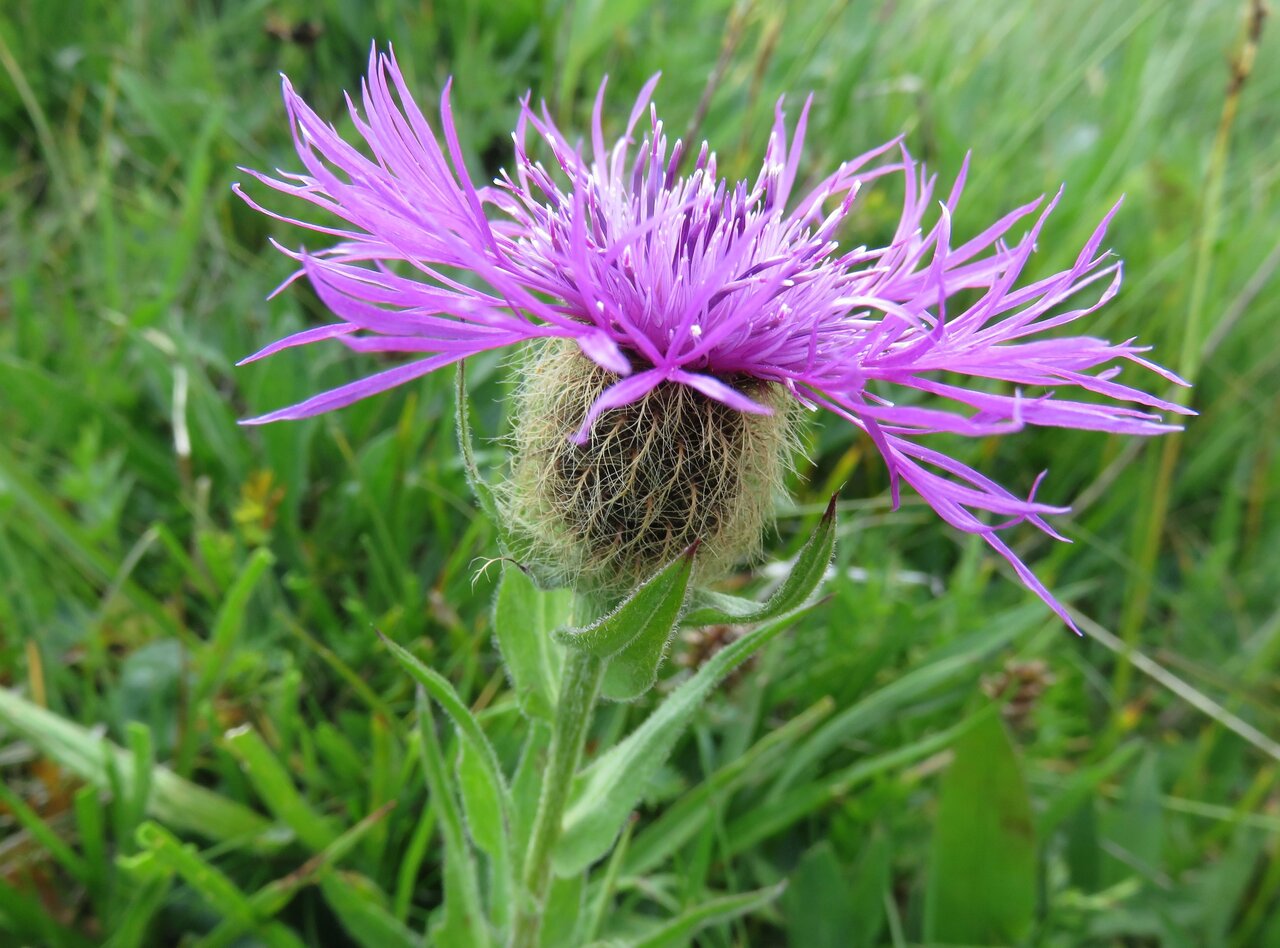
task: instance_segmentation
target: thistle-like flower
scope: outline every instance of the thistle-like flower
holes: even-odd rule
[[[327,210],[346,227],[265,212],[337,240],[321,252],[288,251],[338,321],[282,338],[249,358],[254,360],[291,346],[334,339],[357,351],[414,354],[413,360],[248,422],[303,418],[350,404],[481,352],[537,340],[517,407],[509,506],[555,569],[602,583],[629,582],[697,538],[710,561],[724,565],[751,553],[769,513],[768,498],[788,460],[793,404],[828,410],[866,433],[887,464],[895,506],[904,480],[953,528],[981,535],[1069,625],[1067,612],[1005,543],[999,532],[1024,521],[1061,540],[1044,518],[1068,510],[1019,496],[920,440],[928,434],[1001,435],[1031,424],[1149,436],[1178,429],[1150,412],[1114,401],[1187,415],[1187,409],[1116,381],[1121,362],[1134,363],[1180,385],[1178,377],[1143,358],[1139,346],[1053,332],[1088,317],[1117,293],[1123,265],[1101,249],[1111,209],[1066,271],[1016,286],[1057,197],[1018,207],[972,238],[953,246],[952,231],[968,162],[926,229],[936,183],[896,140],[845,163],[802,196],[793,197],[810,102],[788,137],[780,101],[758,179],[729,183],[717,176],[716,156],[705,144],[683,174],[684,143],[670,144],[650,100],[657,76],[641,90],[621,139],[607,147],[603,133],[604,85],[596,98],[589,147],[572,143],[525,97],[514,132],[514,165],[490,185],[477,187],[466,172],[446,86],[439,106],[439,135],[415,103],[392,55],[372,52],[360,109],[348,99],[351,118],[373,157],[362,154],[315,114],[284,79],[284,98],[304,174],[247,172],[267,186]],[[887,246],[842,249],[837,240],[863,186],[899,174],[906,190],[900,222]],[[1055,397],[1073,387],[1102,398],[1086,402]],[[530,132],[538,136],[550,168],[529,151]],[[1024,219],[1031,225],[1012,243],[1004,239]],[[1086,304],[1072,300],[1096,284]]]

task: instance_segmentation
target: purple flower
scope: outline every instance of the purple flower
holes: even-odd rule
[[[1107,399],[1188,415],[1187,409],[1116,381],[1122,362],[1133,362],[1171,382],[1186,383],[1142,357],[1143,347],[1051,332],[1091,315],[1118,292],[1122,264],[1100,249],[1112,208],[1068,269],[1033,283],[1015,285],[1059,196],[1018,207],[972,238],[953,245],[952,229],[968,162],[926,230],[936,183],[896,140],[843,164],[804,195],[793,198],[809,101],[789,139],[780,102],[758,179],[732,184],[717,177],[716,157],[705,145],[682,175],[683,142],[670,145],[650,100],[657,76],[641,90],[621,140],[607,147],[602,128],[604,85],[595,101],[590,147],[572,143],[525,97],[515,128],[515,170],[480,188],[467,175],[445,85],[437,132],[413,101],[393,56],[374,53],[362,89],[363,113],[348,99],[351,118],[373,157],[366,157],[317,116],[284,79],[284,98],[304,174],[251,174],[265,185],[331,212],[337,227],[268,213],[336,240],[327,250],[289,252],[338,321],[275,341],[245,362],[300,344],[335,338],[356,351],[414,354],[411,361],[247,422],[298,419],[339,408],[478,353],[542,337],[570,338],[592,361],[621,377],[594,402],[574,440],[583,443],[600,413],[634,402],[662,383],[679,383],[745,413],[770,411],[730,382],[745,376],[780,384],[804,405],[831,411],[866,433],[887,463],[895,505],[904,480],[951,526],[982,536],[1069,625],[1071,617],[1000,537],[999,530],[1024,521],[1061,540],[1043,517],[1068,510],[1016,495],[975,470],[921,442],[920,436],[943,432],[985,437],[1036,425],[1151,436],[1178,429],[1155,414]],[[887,246],[843,249],[836,239],[863,186],[888,175],[901,175],[906,187],[901,219]],[[1104,399],[1086,402],[1055,397],[1060,388],[1082,389]],[[531,130],[551,159],[549,169],[526,148]],[[1031,226],[1012,243],[1004,238],[1024,218]],[[648,127],[637,149],[633,133],[648,111]],[[903,389],[937,397],[924,406]],[[1087,303],[1068,302],[1096,283]],[[1001,383],[969,386],[955,376]]]

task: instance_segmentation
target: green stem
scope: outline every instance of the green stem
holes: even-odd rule
[[[516,920],[512,945],[516,948],[537,948],[546,903],[552,880],[552,854],[561,832],[563,816],[566,808],[604,670],[604,661],[585,652],[570,650],[566,656],[548,756],[547,769],[523,867],[522,878],[524,890]]]

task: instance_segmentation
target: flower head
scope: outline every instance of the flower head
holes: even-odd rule
[[[1134,363],[1180,385],[1179,378],[1143,358],[1141,346],[1053,332],[1089,316],[1118,292],[1122,264],[1100,249],[1114,209],[1099,224],[1068,270],[1017,286],[1056,197],[1017,208],[972,238],[953,244],[952,231],[968,163],[933,215],[935,182],[896,140],[845,163],[804,194],[794,194],[809,102],[789,136],[780,101],[758,178],[731,184],[717,176],[716,155],[705,146],[688,162],[682,141],[670,143],[650,101],[657,76],[642,89],[620,140],[608,147],[603,134],[604,85],[595,102],[589,146],[571,142],[525,97],[515,126],[513,171],[479,188],[466,172],[445,86],[436,130],[415,104],[392,55],[372,52],[360,110],[348,99],[351,118],[373,157],[366,157],[317,116],[284,79],[284,98],[304,174],[251,174],[268,187],[315,204],[345,223],[336,227],[268,213],[336,240],[321,252],[288,251],[338,321],[289,336],[249,357],[255,359],[292,346],[334,338],[357,351],[413,354],[413,360],[249,422],[302,418],[338,408],[478,353],[539,339],[569,340],[598,374],[584,384],[591,397],[562,436],[588,451],[605,414],[636,405],[629,418],[650,413],[651,398],[675,386],[744,416],[772,414],[779,397],[843,417],[870,438],[888,466],[895,505],[904,480],[952,527],[980,535],[1011,564],[1022,580],[1071,625],[1070,616],[999,536],[1011,524],[1026,522],[1061,540],[1044,518],[1067,510],[1019,496],[919,439],[938,431],[983,437],[1034,425],[1148,435],[1178,430],[1147,409],[1187,413],[1183,407],[1115,381],[1121,363]],[[901,219],[888,245],[845,249],[836,240],[864,185],[898,174],[906,185]],[[1062,389],[1080,389],[1103,399],[1089,402],[1057,397]],[[908,389],[934,397],[929,405],[896,399]],[[529,150],[531,133],[549,157],[549,168]],[[1015,241],[1005,238],[1024,219],[1031,224]],[[1077,293],[1097,284],[1087,303],[1074,303]]]

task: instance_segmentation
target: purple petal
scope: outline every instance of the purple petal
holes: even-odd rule
[[[471,353],[450,353],[414,362],[378,373],[320,394],[295,405],[241,421],[241,425],[259,425],[281,420],[296,420],[339,409],[360,400],[413,380],[444,366],[457,362]]]
[[[580,428],[571,438],[575,444],[584,445],[588,442],[591,429],[599,416],[609,410],[629,404],[643,397],[664,381],[664,373],[655,369],[633,375],[614,384],[608,388],[592,403]]]

